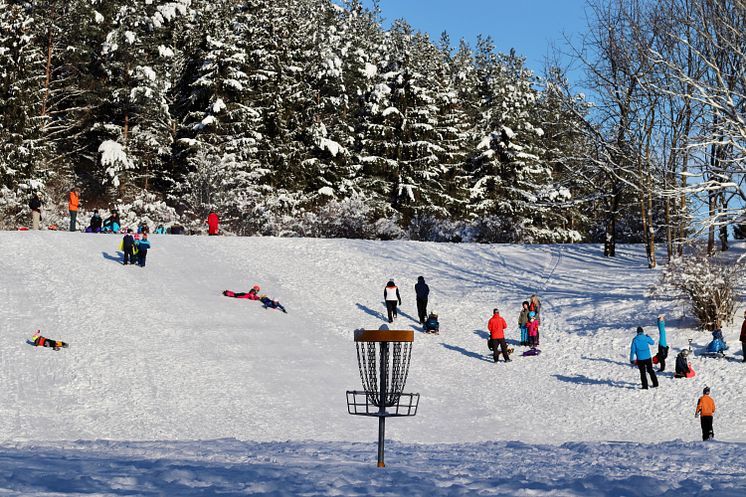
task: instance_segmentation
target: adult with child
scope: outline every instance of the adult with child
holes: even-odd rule
[[[427,318],[427,308],[430,290],[428,285],[426,284],[423,276],[419,276],[416,285],[415,283],[416,300],[418,313],[419,323],[424,324]]]
[[[638,327],[635,338],[632,340],[630,352],[630,364],[637,364],[641,375],[642,389],[648,389],[648,381],[646,373],[650,375],[653,389],[658,387],[658,380],[652,365],[652,356],[649,346],[656,344],[652,338],[645,334],[642,327]]]
[[[495,363],[499,362],[499,355],[501,351],[505,362],[511,362],[508,351],[507,342],[506,343],[504,332],[507,327],[507,325],[504,319],[500,314],[498,308],[494,308],[492,316],[488,322],[488,329],[490,333],[490,339],[492,342],[493,359]]]
[[[710,396],[710,387],[705,386],[703,390],[703,395],[699,398],[695,412],[695,417],[700,417],[703,441],[705,441],[714,438],[713,418],[716,407],[714,401]]]
[[[398,287],[395,284],[392,278],[387,284],[384,290],[384,298],[388,315],[388,322],[392,323],[395,318],[397,318],[397,300],[399,305],[401,305],[401,299]]]
[[[69,199],[68,206],[70,218],[70,226],[69,231],[77,231],[77,216],[79,205],[79,191],[77,187],[73,187],[69,193]]]
[[[665,321],[665,316],[662,314],[657,317],[657,322],[659,333],[658,351],[656,355],[656,359],[659,365],[659,372],[665,371],[665,367],[666,365],[665,361],[668,355],[669,348],[667,344],[666,330]]]

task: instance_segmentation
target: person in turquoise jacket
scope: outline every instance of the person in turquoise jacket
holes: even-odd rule
[[[657,322],[659,333],[658,351],[656,355],[657,361],[659,365],[659,372],[664,372],[666,364],[665,361],[667,357],[669,349],[666,336],[665,316],[662,314],[658,316]]]
[[[642,389],[648,389],[648,382],[646,372],[650,375],[653,389],[658,387],[658,380],[652,365],[652,355],[650,350],[650,346],[655,344],[654,340],[649,336],[645,335],[642,327],[638,327],[636,335],[631,344],[630,355],[630,364],[637,364],[641,375]]]

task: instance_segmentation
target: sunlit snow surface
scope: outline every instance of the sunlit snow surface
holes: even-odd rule
[[[0,346],[0,495],[52,495],[63,493],[106,495],[691,495],[746,495],[746,412],[743,401],[746,373],[737,339],[741,320],[724,329],[732,361],[694,357],[695,380],[675,380],[666,371],[657,390],[639,391],[639,373],[627,364],[633,330],[640,324],[656,339],[655,315],[668,315],[670,366],[677,351],[693,337],[695,350],[709,342],[677,303],[645,298],[660,272],[647,270],[642,246],[621,246],[618,258],[604,259],[598,246],[514,246],[301,239],[153,236],[146,268],[120,266],[119,236],[45,232],[4,232],[0,234]],[[347,415],[344,391],[361,388],[351,330],[383,325],[383,286],[393,276],[405,301],[395,327],[417,331],[407,389],[422,395],[418,416],[387,423],[387,469],[375,469],[376,420]],[[508,337],[513,342],[520,302],[536,291],[543,298],[540,356],[494,365],[486,354],[486,323],[493,307],[499,307],[510,325]],[[437,336],[423,335],[417,322],[413,284],[423,274],[431,288],[431,308],[440,313],[442,333]],[[711,385],[718,408],[715,418],[716,443],[702,444],[693,407],[704,384]],[[254,284],[287,307],[287,315],[253,302],[222,297],[222,289],[244,291]],[[25,344],[36,328],[48,337],[70,342],[70,348],[57,352]]]

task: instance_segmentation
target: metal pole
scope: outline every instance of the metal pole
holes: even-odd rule
[[[380,350],[379,373],[380,380],[379,403],[379,423],[378,446],[378,460],[377,467],[381,468],[385,467],[384,460],[384,447],[385,425],[386,401],[387,380],[388,342],[381,342]]]

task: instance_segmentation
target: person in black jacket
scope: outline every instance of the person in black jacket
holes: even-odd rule
[[[89,226],[90,231],[94,233],[99,233],[101,230],[103,221],[97,209],[95,209],[91,218]]]
[[[123,246],[124,258],[123,265],[131,264],[135,264],[134,245],[134,239],[132,235],[132,230],[128,229],[126,234],[123,239]]]
[[[427,308],[429,293],[429,286],[426,284],[423,276],[419,276],[416,284],[415,285],[416,298],[419,320],[420,324],[424,324],[427,319]]]

